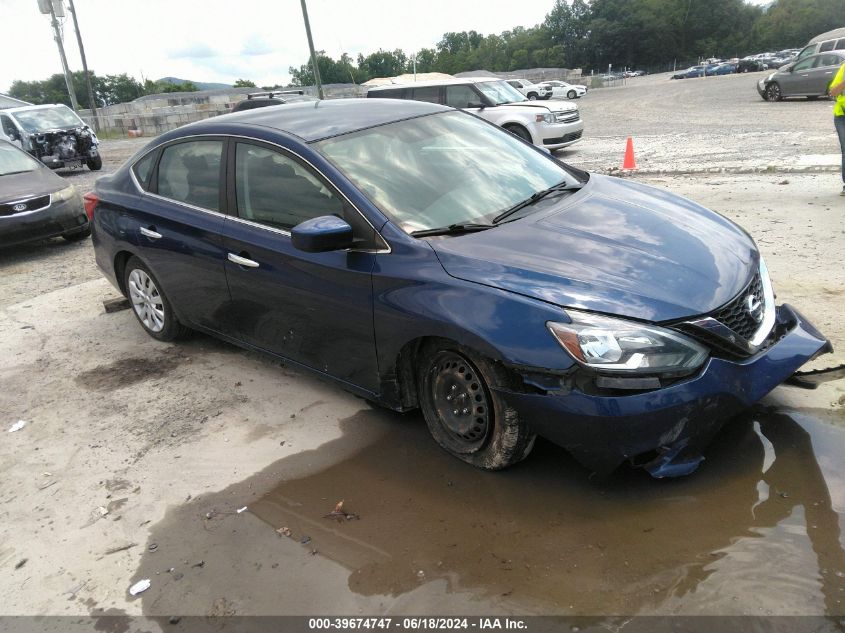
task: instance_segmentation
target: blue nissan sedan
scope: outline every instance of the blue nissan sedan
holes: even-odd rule
[[[699,466],[704,448],[725,421],[754,403],[831,345],[796,309],[776,304],[766,265],[750,236],[732,222],[684,198],[644,185],[580,171],[475,116],[437,105],[412,101],[355,99],[288,104],[228,115],[185,126],[158,137],[87,195],[98,266],[128,299],[147,334],[167,342],[195,329],[308,369],[369,400],[399,412],[420,408],[435,440],[453,456],[484,469],[502,469],[527,457],[538,434],[566,448],[589,469],[606,474],[627,460],[657,477],[685,475]]]

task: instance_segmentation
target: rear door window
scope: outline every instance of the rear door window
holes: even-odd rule
[[[833,54],[828,54],[820,56],[819,61],[816,67],[825,67],[838,66],[843,63],[843,59],[837,55]]]
[[[446,86],[446,105],[456,108],[468,108],[472,104],[478,105],[481,100],[477,93],[470,86],[464,85]]]
[[[838,40],[835,45],[834,50],[845,50],[845,38]]]
[[[829,40],[821,44],[819,48],[819,52],[825,52],[833,50],[837,40]]]
[[[157,176],[157,193],[161,196],[198,207],[220,212],[220,189],[223,140],[199,140],[175,144],[167,147],[163,150],[159,164]]]
[[[440,103],[440,86],[430,86],[426,87],[415,88],[413,91],[413,100],[422,101],[433,103]]]

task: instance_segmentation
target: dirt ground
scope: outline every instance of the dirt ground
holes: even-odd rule
[[[91,244],[53,240],[0,252],[0,615],[75,615],[102,619],[130,615],[167,616],[253,614],[536,614],[605,615],[662,614],[845,615],[845,384],[831,383],[811,392],[781,386],[752,411],[734,420],[719,436],[698,473],[679,481],[656,481],[625,467],[608,480],[594,481],[563,450],[541,441],[528,461],[501,473],[482,473],[447,456],[430,440],[420,415],[384,412],[328,384],[261,356],[200,335],[176,345],[157,343],[142,332],[129,311],[104,314],[102,300],[117,295],[94,266]],[[845,362],[845,274],[842,265],[845,210],[829,101],[764,103],[753,88],[758,74],[673,82],[662,76],[632,80],[626,87],[592,91],[579,102],[587,125],[584,141],[559,154],[572,164],[610,173],[621,164],[626,136],[633,136],[641,169],[630,177],[691,197],[736,221],[754,236],[769,265],[779,301],[795,304],[838,348],[813,366]],[[147,141],[142,139],[103,143],[106,174]],[[63,174],[84,191],[99,174],[84,171]],[[359,518],[340,522],[325,517],[339,501]],[[151,588],[133,598],[127,589],[144,578]],[[6,432],[18,419],[28,422],[21,431]]]

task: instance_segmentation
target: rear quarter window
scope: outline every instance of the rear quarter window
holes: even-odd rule
[[[383,98],[406,99],[410,98],[407,93],[410,91],[400,88],[395,89],[389,89],[373,91],[368,92],[367,96],[374,98]]]
[[[158,151],[151,151],[132,166],[132,170],[138,183],[144,191],[148,191],[150,178]]]

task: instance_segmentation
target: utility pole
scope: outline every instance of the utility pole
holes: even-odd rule
[[[319,70],[317,57],[314,46],[310,26],[305,0],[301,0],[301,4],[305,27],[309,46],[313,70],[319,99],[324,99],[324,97]]]
[[[54,31],[54,38],[58,47],[66,82],[67,87],[73,110],[78,111],[79,109],[73,85],[72,77],[69,70],[63,44],[55,9],[52,1],[48,5],[51,18],[51,25]]]
[[[79,27],[77,13],[74,4],[74,0],[69,0],[69,7],[73,20],[85,78],[86,82],[89,104],[92,114],[95,132],[99,132],[99,125],[97,109],[92,88],[90,75],[88,70],[86,57]]]

